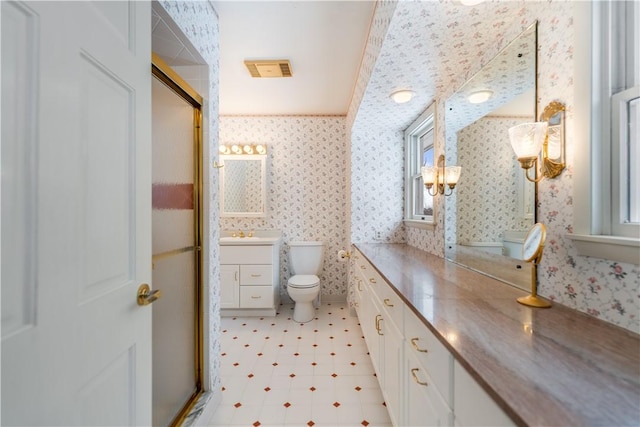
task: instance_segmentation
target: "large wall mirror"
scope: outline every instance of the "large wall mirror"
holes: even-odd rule
[[[222,217],[264,217],[266,204],[266,155],[220,155],[220,197],[220,209]]]
[[[508,129],[520,123],[536,121],[536,62],[537,24],[534,24],[508,45],[446,101],[445,110],[446,142],[446,163],[461,165],[463,171],[453,195],[445,198],[445,258],[525,289],[530,286],[530,266],[522,260],[522,246],[526,233],[535,222],[535,184],[526,180],[510,144]]]

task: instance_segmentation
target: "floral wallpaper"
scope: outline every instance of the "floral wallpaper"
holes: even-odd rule
[[[518,193],[523,191],[519,188],[522,178],[522,170],[511,147],[507,131],[511,127],[521,123],[533,121],[533,117],[519,118],[488,117],[479,120],[458,132],[458,165],[462,166],[464,172],[456,187],[457,215],[457,243],[464,245],[474,242],[502,242],[504,230],[527,231],[533,224],[533,220],[522,217],[524,208],[518,206]],[[447,214],[445,221],[449,222],[452,216]],[[451,197],[445,201],[450,202]]]
[[[217,159],[218,147],[219,42],[219,35],[218,16],[209,2],[189,1],[161,0],[160,4],[182,31],[186,37],[190,41],[207,63],[209,70],[209,97],[206,101],[205,112],[209,125],[208,134],[204,135],[204,144],[208,145],[211,161]],[[220,386],[220,314],[219,299],[220,282],[219,259],[219,245],[211,243],[209,247],[208,262],[204,262],[206,270],[202,273],[207,275],[209,284],[208,315],[209,347],[208,351],[209,381],[204,387],[215,394],[219,394]],[[209,204],[208,218],[205,219],[205,230],[209,230],[206,238],[210,242],[219,242],[219,201],[217,170],[210,168],[204,168],[204,188],[206,192],[203,197],[208,198]]]
[[[347,264],[337,260],[337,251],[349,248],[346,233],[346,203],[347,195],[345,118],[341,117],[323,116],[257,117],[223,116],[220,122],[220,144],[245,143],[259,143],[267,145],[267,201],[266,218],[222,218],[221,227],[229,230],[277,229],[283,232],[283,244],[281,250],[280,292],[285,301],[290,301],[285,288],[286,282],[291,275],[289,264],[287,242],[295,240],[319,240],[325,243],[324,266],[321,276],[321,295],[330,298],[344,299],[347,291]]]
[[[351,173],[352,198],[357,194],[375,194],[378,200],[395,200],[403,191],[403,182],[395,178],[397,172],[389,168],[380,172],[397,186],[380,185],[384,178],[371,179],[368,186],[357,167],[357,156],[369,155],[368,164],[382,163],[401,156],[403,151],[402,131],[435,99],[437,113],[435,154],[444,153],[445,135],[442,119],[445,114],[445,101],[505,46],[534,22],[538,20],[538,111],[551,101],[556,100],[566,103],[567,170],[557,179],[541,181],[538,192],[538,220],[548,226],[547,245],[539,272],[539,294],[561,303],[640,334],[640,266],[578,256],[572,242],[564,236],[571,233],[574,215],[572,201],[572,166],[574,150],[587,149],[584,141],[573,141],[574,72],[573,53],[574,48],[573,3],[568,1],[526,2],[487,2],[471,7],[464,7],[458,2],[438,2],[438,7],[432,2],[400,2],[379,3],[375,13],[369,44],[347,119],[348,135],[351,142],[351,159],[355,169]],[[444,249],[444,206],[439,202],[435,207],[436,223],[434,231],[409,228],[405,231],[407,243],[443,257]],[[368,237],[363,231],[372,228],[378,217],[367,212],[368,205],[351,200],[351,241]],[[389,93],[402,87],[416,91],[414,99],[407,104],[395,105],[389,99]],[[372,147],[380,147],[380,156],[365,148],[365,143]],[[387,211],[395,212],[398,204],[386,203]],[[393,234],[401,241],[401,234]]]

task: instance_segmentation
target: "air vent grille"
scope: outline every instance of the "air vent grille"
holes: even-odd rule
[[[244,62],[251,76],[257,78],[291,77],[292,73],[290,64],[288,60],[245,60]]]

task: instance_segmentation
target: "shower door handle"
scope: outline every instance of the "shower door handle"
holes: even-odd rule
[[[149,284],[143,284],[138,288],[137,297],[137,304],[141,306],[149,305],[150,304],[157,300],[162,296],[162,292],[159,290],[155,290],[151,291]]]

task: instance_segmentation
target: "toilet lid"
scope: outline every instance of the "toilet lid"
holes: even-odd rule
[[[315,275],[295,275],[288,280],[288,286],[296,288],[306,288],[316,286],[319,282],[319,278]]]

